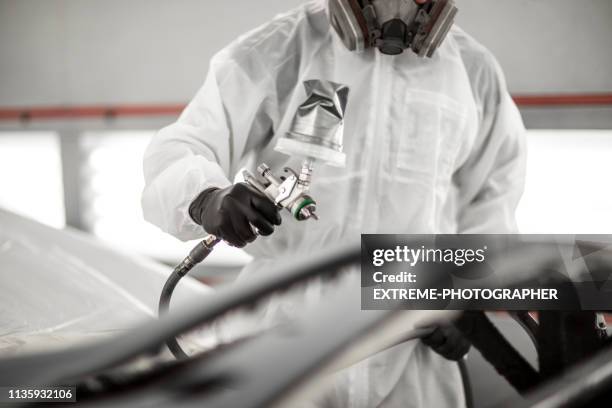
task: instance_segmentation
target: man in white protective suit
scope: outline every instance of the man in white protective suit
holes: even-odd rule
[[[507,233],[516,231],[514,213],[524,186],[525,149],[524,128],[518,111],[508,93],[501,70],[491,53],[455,25],[445,34],[455,12],[448,0],[318,0],[307,3],[240,37],[213,57],[205,83],[177,121],[159,132],[146,150],[144,162],[146,185],[142,200],[145,218],[181,240],[197,239],[211,233],[238,247],[242,247],[255,258],[242,272],[239,280],[251,278],[286,256],[309,253],[343,241],[356,241],[362,233]],[[248,185],[231,183],[239,169],[265,162],[272,168],[299,167],[300,161],[274,151],[275,142],[287,132],[297,108],[304,99],[304,80],[320,79],[348,85],[350,92],[344,122],[344,151],[347,155],[345,167],[317,166],[311,189],[321,221],[299,223],[288,219],[275,229],[288,214],[281,214],[272,203]],[[465,405],[459,370],[455,361],[465,354],[470,345],[452,328],[439,328],[427,341],[412,341],[388,349],[335,376],[333,388],[316,406],[345,407],[459,407]],[[419,10],[430,5],[445,6],[447,24],[420,44],[409,34]],[[256,240],[252,225],[264,236]]]

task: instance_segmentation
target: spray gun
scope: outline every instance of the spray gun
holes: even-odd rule
[[[306,220],[311,218],[318,219],[316,212],[316,203],[308,194],[310,183],[310,173],[305,174],[303,170],[299,175],[292,169],[287,167],[283,170],[290,175],[278,178],[274,175],[269,167],[264,163],[257,168],[258,177],[245,170],[243,176],[246,182],[258,190],[275,203],[279,209],[287,209],[293,216],[296,220],[301,221]]]
[[[349,90],[346,86],[327,81],[311,80],[304,82],[307,98],[298,108],[289,132],[277,142],[275,150],[291,156],[300,156],[304,158],[299,174],[288,167],[284,169],[290,176],[277,179],[265,163],[258,167],[258,177],[254,177],[247,170],[243,173],[245,180],[267,196],[280,208],[285,208],[290,211],[294,218],[299,221],[311,218],[318,219],[316,215],[316,202],[308,195],[314,164],[318,160],[330,165],[341,167],[345,165],[345,155],[342,150],[344,116]]]
[[[312,218],[317,220],[316,203],[309,193],[314,165],[317,161],[334,166],[340,167],[345,165],[345,156],[342,146],[344,117],[349,90],[347,86],[323,80],[309,80],[304,82],[307,98],[298,108],[290,129],[277,143],[275,150],[288,155],[302,157],[303,162],[299,173],[288,167],[284,168],[285,176],[277,177],[265,163],[258,166],[255,176],[247,170],[243,171],[244,180],[276,204],[277,208],[289,210],[295,220],[302,221]],[[192,249],[188,256],[175,268],[163,287],[159,302],[159,315],[167,312],[173,291],[180,280],[196,265],[204,260],[213,250],[215,246],[221,239],[213,235],[208,235]],[[175,338],[166,343],[175,358],[186,358],[187,354],[182,349]]]

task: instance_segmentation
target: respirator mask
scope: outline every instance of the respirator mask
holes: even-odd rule
[[[421,57],[431,57],[447,35],[454,21],[457,10],[454,0],[430,0],[423,4],[416,4],[415,0],[329,0],[329,11],[331,23],[337,33],[347,48],[352,51],[361,52],[367,48],[376,47],[384,54],[395,55],[402,53],[404,49],[410,48]]]

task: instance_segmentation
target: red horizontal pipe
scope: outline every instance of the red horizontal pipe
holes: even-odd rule
[[[513,97],[517,105],[525,107],[526,106],[537,106],[541,107],[560,106],[591,106],[598,105],[603,106],[608,105],[612,105],[612,94],[569,94],[567,95],[514,95]]]
[[[181,104],[162,104],[158,105],[128,105],[104,106],[43,107],[11,108],[0,108],[0,121],[59,119],[100,118],[131,117],[156,116],[174,116],[179,114],[184,109],[185,105]]]
[[[105,118],[126,117],[165,116],[177,116],[184,108],[185,104],[161,104],[157,105],[126,105],[104,106],[40,107],[0,108],[0,121],[20,121],[54,119]],[[512,96],[518,105],[524,107],[548,107],[571,106],[603,106],[612,105],[612,94],[576,94],[572,95],[518,95]]]

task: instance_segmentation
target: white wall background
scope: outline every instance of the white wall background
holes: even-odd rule
[[[217,1],[207,0],[0,0],[0,105],[41,105],[70,104],[183,102],[188,100],[204,80],[208,61],[214,53],[243,32],[265,22],[277,13],[299,4],[300,0]]]
[[[608,0],[456,0],[461,9],[457,21],[470,33],[495,53],[506,73],[510,89],[514,93],[583,93],[612,91],[612,1]]]

